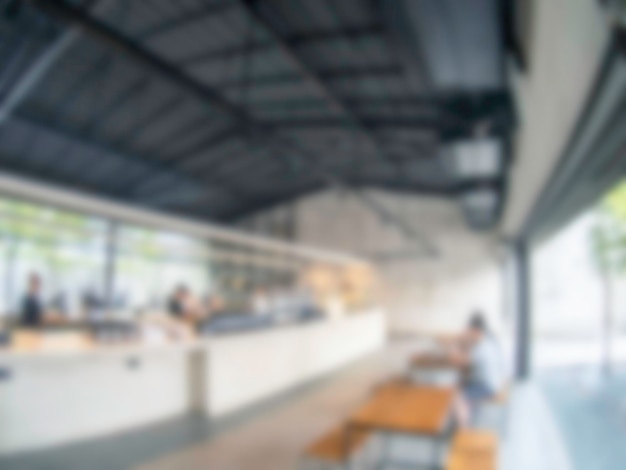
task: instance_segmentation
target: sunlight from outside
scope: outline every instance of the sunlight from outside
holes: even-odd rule
[[[624,293],[626,285],[626,184],[622,184],[613,190],[596,206],[581,215],[555,235],[535,248],[532,261],[533,280],[532,293],[534,350],[533,355],[535,368],[591,364],[603,364],[626,359],[626,297]]]

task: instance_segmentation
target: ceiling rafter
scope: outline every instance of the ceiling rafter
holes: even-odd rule
[[[248,53],[256,54],[270,51],[276,49],[276,45],[275,41],[270,39],[257,42],[251,46],[244,44],[236,44],[216,50],[196,52],[186,57],[177,60],[177,63],[186,67],[193,67],[205,65],[213,61],[221,61],[244,56]],[[285,38],[284,41],[291,48],[297,48],[316,43],[322,43],[340,39],[345,39],[346,36],[356,39],[367,37],[374,37],[381,34],[383,30],[378,24],[357,28],[349,28],[338,30],[320,31],[294,35]]]
[[[167,147],[181,142],[181,139],[188,138],[194,136],[199,130],[203,130],[211,127],[211,116],[201,115],[203,116],[196,116],[188,121],[186,120],[179,125],[176,126],[169,132],[164,133],[161,138],[151,145],[152,150],[157,156],[167,152]]]
[[[153,40],[163,35],[173,32],[182,27],[188,26],[191,23],[202,21],[212,17],[236,6],[236,3],[229,0],[225,0],[221,2],[206,4],[199,8],[185,13],[184,14],[150,26],[141,30],[137,35],[141,41],[146,41]]]
[[[62,33],[48,46],[34,60],[14,84],[11,90],[5,93],[0,102],[0,125],[2,125],[21,104],[27,99],[30,94],[47,75],[50,70],[66,52],[70,47],[74,45],[81,35],[77,29],[71,29]],[[97,0],[90,4],[88,8],[92,11],[100,12],[107,8],[112,0]]]
[[[70,141],[75,144],[111,155],[117,159],[131,164],[145,166],[146,170],[161,174],[159,179],[166,180],[178,179],[187,182],[190,186],[201,189],[206,185],[206,181],[196,179],[192,176],[181,171],[176,167],[167,163],[158,162],[148,156],[140,156],[135,153],[127,153],[122,149],[104,142],[87,139],[80,133],[68,130],[67,128],[38,117],[20,112],[11,117],[13,121],[31,128],[38,128],[64,141]],[[126,193],[133,198],[145,192],[145,188],[136,186]],[[224,190],[237,198],[241,196],[223,183],[217,189]]]
[[[315,156],[311,155],[302,148],[283,136],[278,136],[272,127],[255,120],[243,109],[222,96],[218,91],[192,78],[176,66],[162,59],[150,51],[142,47],[134,41],[105,24],[87,14],[80,8],[55,0],[28,0],[44,12],[79,28],[87,34],[112,48],[121,52],[136,62],[151,70],[163,79],[169,81],[178,87],[201,101],[231,117],[237,124],[237,128],[243,132],[251,132],[269,147],[280,154],[284,152],[286,146],[294,158],[302,158],[310,165],[314,165]],[[325,180],[334,179],[333,175],[328,175],[321,169],[314,170]]]
[[[246,8],[248,13],[262,26],[264,31],[268,34],[292,67],[302,76],[329,105],[331,109],[343,116],[344,124],[348,125],[363,140],[382,163],[392,164],[385,155],[379,143],[367,127],[352,111],[345,103],[334,94],[316,73],[302,58],[282,37],[280,32],[275,26],[272,19],[274,16],[267,4],[262,4],[256,0],[240,0]]]
[[[332,70],[317,72],[319,78],[325,81],[342,80],[352,80],[376,78],[395,77],[401,76],[404,70],[394,65],[392,66],[379,66],[343,68]],[[267,86],[272,86],[296,83],[305,79],[297,73],[284,73],[260,77],[254,77],[250,85],[254,87]],[[214,86],[224,89],[233,88],[238,88],[242,86],[242,79],[231,79],[213,83]]]
[[[302,146],[297,140],[282,133],[274,126],[254,119],[247,111],[223,96],[219,91],[193,78],[174,64],[146,49],[124,34],[94,18],[79,7],[56,0],[27,0],[43,11],[81,29],[92,37],[124,54],[156,75],[174,84],[211,108],[216,109],[231,117],[244,135],[249,132],[269,149],[272,156],[287,151],[290,157],[304,163],[310,176],[318,178],[320,183],[352,191],[350,181],[340,176],[341,172],[328,171],[317,154]],[[365,201],[364,205],[375,211],[373,207]]]
[[[146,116],[141,119],[138,119],[135,123],[121,138],[117,140],[116,145],[123,147],[129,147],[142,133],[146,131],[156,123],[168,116],[173,110],[182,106],[183,103],[179,96],[173,96],[162,103],[155,109],[153,110]]]

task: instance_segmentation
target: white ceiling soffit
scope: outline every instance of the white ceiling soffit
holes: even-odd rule
[[[511,172],[507,202],[500,230],[505,237],[514,238],[518,236],[566,145],[599,68],[609,37],[609,30],[604,19],[603,12],[598,3],[584,0],[535,1],[532,49],[529,56],[532,60],[525,76],[515,76],[514,83],[521,123],[515,143],[515,162]]]
[[[584,110],[553,175],[532,212],[525,228],[525,233],[534,240],[545,239],[594,203],[623,178],[626,173],[626,157],[623,150],[626,145],[626,33],[616,34],[607,54],[607,58]]]

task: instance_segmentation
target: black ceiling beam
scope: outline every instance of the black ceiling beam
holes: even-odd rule
[[[377,117],[362,119],[363,124],[369,128],[376,129],[394,127],[403,127],[405,128],[435,130],[445,129],[450,124],[438,117],[433,118],[429,117]],[[285,129],[289,128],[296,129],[321,128],[329,128],[345,130],[345,121],[341,118],[322,117],[324,118],[305,118],[273,119],[265,121],[270,125],[276,128]]]
[[[174,165],[178,168],[188,169],[190,163],[197,162],[203,155],[198,156],[200,152],[205,152],[211,148],[229,140],[238,135],[237,131],[231,127],[210,135],[202,139],[198,142],[172,157],[160,161],[164,163]],[[138,190],[153,184],[153,179],[146,179],[139,185]],[[194,170],[193,174],[198,174]]]
[[[277,135],[270,126],[254,120],[244,109],[225,98],[216,90],[190,77],[187,73],[142,47],[134,41],[113,29],[109,26],[89,16],[81,9],[58,0],[28,0],[43,11],[81,29],[95,39],[124,54],[136,62],[151,70],[163,79],[171,82],[191,95],[215,109],[220,111],[234,120],[238,129],[245,134],[254,134],[278,156],[284,152],[286,146],[290,151],[290,157],[306,160],[308,164],[315,166],[314,161],[316,157],[286,138]],[[312,169],[319,176],[327,181],[334,180],[333,176],[327,174],[319,168]]]
[[[251,54],[257,54],[262,52],[271,50],[275,48],[275,44],[269,42],[260,42],[250,45],[242,45],[238,44],[216,50],[197,52],[184,58],[176,59],[176,64],[187,68],[203,66],[215,61],[225,61],[231,59],[244,57],[246,53]]]
[[[127,55],[133,60],[151,70],[163,79],[168,80],[203,102],[234,118],[241,133],[253,132],[267,142],[271,139],[276,140],[270,127],[259,122],[254,121],[247,111],[223,97],[219,92],[191,78],[183,71],[142,47],[134,41],[105,24],[89,16],[81,9],[58,0],[28,0],[43,11],[68,23],[80,29],[94,38]]]
[[[410,17],[404,9],[403,1],[399,0],[374,0],[378,7],[378,14],[382,19],[385,26],[386,34],[390,47],[389,51],[394,54],[399,62],[404,66],[409,83],[413,84],[415,89],[424,89],[429,90],[433,89],[433,82],[432,77],[427,65],[424,51],[419,47],[411,47],[411,43],[420,44],[415,35],[417,34],[410,22]],[[416,39],[413,41],[408,41],[411,37]]]
[[[71,108],[78,99],[106,69],[112,59],[108,54],[103,54],[92,63],[83,73],[77,74],[69,84],[67,89],[64,93],[60,93],[56,98],[50,100],[55,102],[49,106],[49,114],[52,119],[58,118],[60,114]]]
[[[293,48],[293,47],[282,38],[281,33],[275,24],[275,16],[267,3],[263,3],[256,0],[241,0],[247,11],[262,27],[265,32],[270,36],[288,62],[315,90],[319,96],[323,97],[331,109],[343,116],[344,126],[347,124],[372,150],[383,163],[391,163],[384,154],[379,144],[370,131],[340,98],[336,96],[316,73],[301,57]]]
[[[310,69],[288,43],[283,40],[279,32],[270,20],[271,12],[267,12],[266,7],[262,5],[255,0],[241,0],[247,11],[271,38],[273,45],[279,49],[281,54],[287,61],[291,67],[313,87],[319,96],[323,97],[331,109],[345,116],[344,125],[347,119],[353,126],[358,129],[359,125],[352,114],[340,100],[333,94],[312,69]]]
[[[276,43],[272,40],[251,44],[237,44],[221,49],[194,53],[184,58],[177,60],[178,64],[187,67],[199,66],[214,61],[222,61],[242,57],[250,53],[255,54],[270,51],[276,48]],[[283,41],[291,48],[295,48],[319,42],[338,40],[357,39],[374,36],[383,33],[382,29],[377,25],[373,25],[359,28],[348,28],[341,30],[322,31],[305,33],[286,37]]]
[[[167,207],[185,205],[192,203],[196,203],[206,198],[206,195],[193,189],[182,188],[175,191],[166,191],[158,192],[145,196],[142,195],[137,198],[136,201],[146,205],[160,207],[160,208]]]
[[[204,136],[198,141],[192,143],[173,155],[169,156],[164,160],[174,162],[180,164],[184,164],[194,160],[194,157],[197,157],[199,153],[207,151],[229,140],[241,135],[238,129],[234,127],[227,127]]]
[[[148,86],[148,81],[146,77],[143,77],[133,83],[107,104],[90,118],[80,131],[79,134],[85,140],[91,140],[96,136],[100,127],[112,116],[119,110],[125,106],[132,100],[138,98],[141,94],[145,92]],[[123,174],[123,177],[118,177],[117,182],[121,187],[124,183],[124,178],[133,178],[133,173]],[[52,161],[54,165],[66,150],[62,148]],[[122,161],[119,161],[117,165],[112,165],[109,171],[118,168]],[[78,171],[82,168],[74,168]]]
[[[368,128],[378,131],[393,130],[430,131],[437,132],[443,140],[455,140],[472,136],[476,136],[476,126],[481,123],[481,119],[464,119],[460,116],[453,119],[445,116],[397,117],[365,117],[360,121]],[[306,130],[345,130],[345,124],[341,118],[323,117],[325,118],[306,118],[272,119],[265,120],[266,123],[277,129]],[[508,121],[501,123],[494,123],[486,128],[480,135],[485,136],[499,136],[510,131],[510,125]]]
[[[231,8],[236,7],[236,3],[229,0],[225,0],[218,3],[212,3],[204,5],[200,8],[186,12],[182,15],[148,27],[137,33],[137,37],[143,41],[153,40],[159,36],[173,32],[182,27],[188,26],[191,23],[205,20],[216,15],[224,12]]]
[[[249,187],[244,187],[231,181],[228,182],[211,174],[212,175],[202,175],[203,187],[208,187],[209,193],[209,199],[211,199],[211,192],[217,190],[224,193],[229,197],[243,204],[248,204],[257,200],[260,196],[249,189]],[[146,181],[142,181],[141,187],[135,188],[134,198],[150,199],[154,195],[163,193],[163,183],[167,181],[167,175],[163,174],[161,178],[157,179],[152,179],[150,185],[144,185]],[[168,190],[171,192],[184,191],[185,187]],[[205,192],[204,199],[208,198]]]
[[[462,195],[472,191],[485,189],[492,190],[497,193],[501,193],[503,186],[503,177],[500,175],[495,177],[483,178],[474,178],[448,183],[435,185],[422,183],[402,183],[371,180],[362,179],[358,180],[354,180],[352,184],[356,187],[382,189],[392,192],[428,196],[434,196],[448,198],[457,198]]]
[[[76,42],[80,35],[76,29],[71,29],[62,33],[36,58],[22,75],[19,80],[15,81],[14,85],[10,91],[4,95],[0,101],[0,126],[12,114],[46,76],[49,71],[72,45]],[[92,2],[88,7],[92,9],[101,9],[111,0],[99,0],[99,2]],[[21,34],[26,34],[29,32],[25,31]]]
[[[178,108],[182,106],[183,101],[177,95],[159,105],[155,110],[150,111],[143,119],[139,119],[121,138],[117,140],[116,145],[126,148],[132,145],[133,141],[137,139],[142,133],[146,131],[156,123],[168,116]]]
[[[312,170],[325,181],[340,184],[335,177],[316,165],[315,161],[317,156],[312,154],[291,140],[277,135],[271,126],[253,119],[246,110],[231,102],[214,89],[192,78],[182,70],[142,47],[134,41],[98,20],[91,17],[81,9],[59,0],[28,0],[46,13],[62,20],[80,29],[90,36],[129,57],[137,63],[151,70],[163,79],[169,81],[210,106],[221,111],[235,120],[242,133],[256,136],[275,152],[281,152],[288,149],[292,155],[307,162]]]
[[[95,134],[100,126],[108,120],[112,116],[121,109],[144,92],[149,87],[149,81],[147,76],[143,76],[133,82],[109,102],[100,112],[100,113],[84,126],[83,131],[90,134]]]
[[[57,137],[64,140],[111,155],[115,158],[133,165],[145,166],[146,170],[153,171],[161,174],[163,179],[186,181],[188,185],[201,189],[207,184],[204,180],[198,180],[186,173],[182,173],[178,168],[172,165],[156,161],[152,158],[125,153],[124,150],[104,143],[103,142],[86,139],[79,133],[71,131],[66,128],[34,116],[20,112],[19,114],[15,114],[12,119],[27,126],[36,127]],[[132,198],[142,193],[142,187],[135,186],[127,195]],[[220,189],[233,193],[233,191],[226,187],[220,187]]]
[[[410,95],[400,97],[394,96],[378,98],[360,97],[354,96],[342,100],[351,106],[375,106],[404,107],[411,106],[457,114],[462,117],[487,117],[495,113],[503,113],[514,114],[512,98],[509,92],[476,93],[451,92],[421,96],[414,96]],[[254,107],[265,108],[315,108],[320,106],[321,101],[317,99],[274,100],[256,100],[251,103]]]
[[[168,80],[182,88],[202,101],[223,112],[234,117],[242,124],[251,122],[251,118],[243,109],[227,100],[214,90],[189,77],[186,73],[141,46],[133,40],[118,32],[111,27],[91,17],[81,9],[58,0],[28,0],[46,13],[76,26],[87,34],[114,49],[125,54],[137,63],[151,70],[163,79]]]
[[[255,134],[273,153],[278,155],[288,149],[292,156],[307,163],[309,173],[319,178],[324,184],[341,187],[348,187],[346,183],[333,174],[325,170],[317,161],[317,155],[313,154],[296,143],[291,139],[277,135],[272,127],[256,121],[243,109],[228,100],[215,90],[197,81],[189,76],[183,71],[142,47],[132,40],[108,26],[88,15],[81,9],[57,0],[27,0],[46,13],[62,20],[80,29],[94,38],[125,54],[136,62],[155,72],[158,76],[175,84],[211,107],[216,108],[235,119],[243,133]]]
[[[104,54],[82,73],[70,84],[68,90],[49,107],[45,113],[50,122],[55,122],[64,118],[65,113],[72,108],[83,94],[92,84],[95,79],[103,74],[111,61],[111,56]],[[41,163],[48,168],[52,166],[67,166],[62,163],[59,164],[59,160],[65,163],[72,160],[71,155],[67,155],[68,149],[68,145],[62,145],[58,151],[49,158],[44,159]],[[32,148],[36,147],[38,135],[34,133],[27,143],[22,151],[24,155],[28,154]]]
[[[533,7],[527,5],[521,6],[519,1],[513,0],[499,0],[498,4],[503,41],[507,50],[509,51],[522,72],[526,72],[528,68],[528,63],[524,48],[520,39],[520,32],[518,28],[518,21],[519,9],[524,8],[529,9]]]
[[[65,126],[58,125],[58,122],[53,122],[30,113],[20,112],[14,115],[13,120],[29,127],[35,127],[59,138],[63,141],[67,141],[108,154],[130,163],[149,166],[154,166],[153,170],[170,172],[174,178],[179,177],[182,179],[193,180],[187,175],[183,175],[169,165],[157,164],[150,158],[145,158],[134,155],[126,154],[124,150],[100,141],[96,141],[85,137],[82,133],[70,130]]]
[[[177,164],[181,166],[186,166],[195,164],[202,158],[204,153],[215,147],[227,142],[235,138],[240,135],[237,129],[232,128],[228,128],[213,134],[209,135],[173,156],[168,158],[167,161],[175,162]]]
[[[197,142],[173,156],[159,160],[160,162],[171,163],[177,167],[188,171],[192,171],[189,167],[199,162],[206,163],[210,163],[204,161],[205,152],[212,148],[221,144],[239,135],[236,129],[231,128],[227,128],[220,131],[213,133]],[[152,186],[155,180],[162,179],[159,177],[145,179],[138,187],[139,190],[144,187]],[[197,169],[193,169],[193,173],[197,175]]]
[[[180,142],[180,139],[194,135],[197,132],[211,127],[210,117],[203,115],[201,116],[196,116],[190,121],[185,121],[176,126],[169,132],[164,133],[156,143],[151,144],[154,153],[160,155],[166,150],[168,146]]]
[[[94,191],[93,182],[87,181],[83,179],[76,178],[75,175],[70,176],[65,168],[57,167],[53,168],[49,171],[43,172],[44,171],[35,172],[25,164],[25,159],[15,155],[7,155],[4,151],[0,151],[0,163],[3,172],[10,172],[23,177],[25,175],[30,179],[39,182],[43,185],[52,183],[90,192]],[[118,196],[108,188],[98,188],[98,190],[113,198]]]
[[[317,72],[317,76],[325,81],[342,80],[375,79],[401,76],[403,70],[396,66],[370,66],[368,67],[359,67],[330,70]],[[298,82],[304,80],[302,76],[298,74],[287,73],[260,77],[251,77],[250,86],[254,87],[283,85]],[[229,80],[213,83],[214,86],[222,89],[235,88],[239,89],[242,85],[242,79],[239,78],[235,80]]]
[[[252,187],[261,180],[268,182],[264,177],[269,173],[275,172],[283,167],[278,163],[273,164],[263,161],[263,157],[259,155],[259,149],[246,149],[243,151],[235,151],[221,157],[212,163],[212,169],[218,177],[229,179],[236,175],[245,177],[238,180]],[[252,178],[245,178],[246,174]]]

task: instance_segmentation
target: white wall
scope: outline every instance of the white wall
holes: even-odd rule
[[[451,331],[461,328],[472,310],[481,309],[493,319],[492,323],[498,328],[502,315],[502,292],[500,266],[496,258],[496,244],[492,235],[476,234],[467,228],[457,204],[450,200],[395,195],[370,191],[369,195],[412,226],[434,244],[439,252],[438,258],[427,258],[420,254],[420,243],[409,239],[391,225],[385,222],[361,201],[351,195],[335,191],[328,191],[299,201],[292,208],[295,218],[295,233],[298,241],[311,246],[340,250],[367,257],[378,255],[398,255],[397,259],[376,263],[382,287],[381,304],[389,312],[388,325],[393,333],[423,332],[427,333]]]
[[[205,372],[207,385],[204,395],[204,405],[211,417],[219,417],[306,383],[382,348],[385,342],[385,317],[377,309],[339,320],[314,323],[274,329],[270,331],[252,332],[213,338],[209,341]]]

